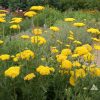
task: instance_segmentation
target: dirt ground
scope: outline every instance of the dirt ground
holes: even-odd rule
[[[97,54],[96,60],[96,64],[97,62],[98,67],[100,67],[100,51],[97,52],[96,50],[96,56]]]

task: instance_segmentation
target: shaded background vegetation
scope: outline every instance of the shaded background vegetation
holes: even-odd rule
[[[79,9],[95,9],[100,10],[100,5],[99,7],[100,3],[100,0],[0,0],[0,5],[2,5],[4,7],[8,8],[9,6],[9,8],[14,10],[17,9],[21,9],[25,10],[29,8],[30,6],[35,5],[48,5],[52,7],[54,7],[62,11],[64,11],[70,9],[78,10]]]

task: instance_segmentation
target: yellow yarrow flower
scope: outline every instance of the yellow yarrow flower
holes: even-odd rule
[[[2,23],[6,22],[5,18],[0,17],[2,18],[0,18],[0,23]]]
[[[81,66],[80,62],[76,61],[73,62],[73,67],[80,67]]]
[[[42,34],[42,30],[38,28],[34,29],[32,31],[33,34],[38,35]]]
[[[99,29],[94,28],[91,28],[87,29],[87,32],[94,34],[100,34],[100,33]]]
[[[77,27],[82,27],[86,25],[83,23],[74,23],[73,25]]]
[[[65,18],[64,21],[67,22],[71,22],[76,20],[73,18]]]
[[[57,32],[61,30],[59,28],[55,26],[51,26],[50,29],[51,30],[55,32]]]
[[[34,73],[31,73],[27,75],[24,77],[24,80],[30,80],[36,77]]]
[[[35,10],[40,11],[45,9],[45,7],[43,6],[33,6],[29,9],[31,10]]]
[[[100,50],[100,45],[94,45],[94,49],[96,50]]]
[[[29,35],[22,35],[21,38],[24,39],[29,39],[30,38]]]
[[[68,60],[64,60],[63,62],[62,60],[61,68],[66,69],[71,69],[72,67],[72,62]]]
[[[46,43],[46,39],[44,37],[40,36],[33,36],[31,37],[31,41],[33,44],[37,44],[36,43],[40,45],[45,44]]]
[[[6,54],[2,54],[4,55],[0,55],[0,60],[5,61],[10,59],[10,55]]]
[[[72,54],[71,49],[63,49],[61,52],[61,54],[67,56]]]
[[[92,54],[90,53],[86,53],[88,54],[83,55],[83,59],[86,61],[90,61],[89,62],[94,60],[95,58],[96,57]]]
[[[44,66],[40,65],[42,66],[39,66],[36,70],[39,74],[45,76],[46,75],[50,75],[52,71],[53,72],[54,72],[54,68],[52,67]]]
[[[52,53],[58,53],[58,51],[56,47],[50,47],[51,54]]]
[[[78,47],[76,47],[76,49],[74,51],[75,54],[79,54],[80,56],[88,53],[89,52],[86,47],[82,46]]]
[[[32,18],[30,17],[32,17],[36,15],[37,13],[33,11],[29,11],[25,13],[24,16]]]
[[[15,58],[17,59],[28,60],[31,58],[32,60],[35,56],[35,55],[33,51],[29,50],[25,50],[21,52],[16,54]]]
[[[9,23],[13,23],[17,24],[21,22],[22,22],[22,18],[18,18],[16,17],[11,19],[13,20]]]
[[[20,25],[19,25],[14,24],[10,26],[10,29],[20,29]]]
[[[13,66],[9,68],[4,72],[5,76],[13,78],[17,77],[20,73],[20,66]]]
[[[7,15],[5,14],[0,14],[0,17],[5,17]]]
[[[67,56],[60,54],[56,56],[58,62],[61,62],[67,59]]]

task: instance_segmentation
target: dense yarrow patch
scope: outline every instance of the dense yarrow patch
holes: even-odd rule
[[[0,13],[0,24],[1,24],[10,23],[9,30],[13,31],[17,31],[16,32],[15,37],[9,36],[7,38],[3,32],[0,41],[0,90],[1,88],[0,93],[2,92],[2,94],[0,94],[0,100],[68,100],[74,100],[73,97],[76,100],[84,100],[84,98],[91,100],[94,99],[91,96],[93,93],[96,94],[96,92],[100,93],[100,85],[98,84],[100,79],[100,69],[98,65],[96,64],[97,62],[98,52],[100,49],[100,30],[96,28],[92,28],[88,26],[85,22],[78,22],[78,20],[74,18],[65,18],[62,22],[66,24],[67,22],[67,26],[69,30],[65,31],[63,26],[61,27],[54,25],[49,28],[43,29],[45,28],[35,27],[32,22],[31,25],[31,30],[26,34],[20,35],[21,23],[24,20],[28,19],[33,21],[34,20],[34,16],[36,16],[40,11],[45,9],[45,7],[41,6],[32,6],[29,11],[25,12],[24,15],[25,18],[16,17],[12,18],[9,22],[7,22],[6,15],[7,12],[2,10],[2,13]],[[83,33],[79,34],[73,31],[72,28],[78,31],[82,29],[83,30],[84,30],[86,35],[91,39],[90,43],[86,43],[81,40],[80,37]],[[4,96],[6,92],[7,96]],[[16,34],[19,33],[18,37]],[[95,52],[96,50],[97,54]]]

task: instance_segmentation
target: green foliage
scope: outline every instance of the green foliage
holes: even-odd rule
[[[55,22],[56,21],[59,19],[62,19],[63,17],[61,12],[57,10],[52,8],[46,7],[46,9],[41,12],[35,17],[34,18],[34,24],[37,26],[43,26],[45,24],[48,26],[53,25]]]
[[[99,7],[100,1],[100,0],[23,0],[25,1],[21,0],[0,0],[0,4],[6,7],[11,7],[9,8],[13,10],[18,9],[23,9],[24,10],[30,7],[30,6],[37,5],[49,5],[54,7],[62,11],[64,11],[71,8],[72,9],[78,10],[79,9],[96,9],[100,10],[100,5]]]

